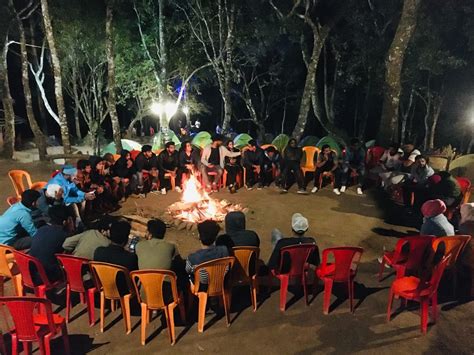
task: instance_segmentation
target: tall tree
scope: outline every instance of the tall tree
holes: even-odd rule
[[[62,89],[62,85],[61,66],[56,48],[53,30],[49,10],[48,0],[41,0],[41,6],[43,17],[45,33],[50,51],[53,70],[54,82],[54,86],[58,115],[60,122],[60,126],[63,149],[65,154],[71,154],[71,147],[69,133],[68,123],[66,114]]]
[[[8,72],[8,63],[7,63],[9,47],[9,37],[7,32],[3,45],[2,55],[0,62],[0,78],[2,82],[2,98],[4,122],[3,153],[6,158],[11,159],[13,156],[15,145],[15,115],[13,105],[13,100],[11,96]]]
[[[106,7],[106,52],[107,62],[108,84],[108,106],[109,114],[112,123],[113,137],[117,153],[119,153],[122,149],[120,123],[118,117],[116,106],[116,95],[115,72],[114,46],[113,27],[113,0],[107,0]]]
[[[402,89],[401,76],[405,54],[417,24],[417,14],[421,0],[404,0],[401,15],[395,35],[386,58],[385,86],[381,121],[379,131],[379,143],[384,144],[392,140],[399,141],[399,128],[398,130],[399,115],[400,97]]]

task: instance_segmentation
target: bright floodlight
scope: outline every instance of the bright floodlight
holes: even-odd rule
[[[167,102],[165,105],[164,109],[167,117],[170,118],[177,112],[177,107],[175,103],[173,102]]]
[[[189,113],[189,107],[186,106],[182,108],[183,113],[186,115]]]
[[[153,113],[154,114],[160,116],[163,112],[163,105],[160,103],[155,101],[150,105],[150,109]]]

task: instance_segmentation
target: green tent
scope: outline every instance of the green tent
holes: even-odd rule
[[[299,144],[300,147],[311,146],[316,146],[320,139],[321,138],[319,138],[315,136],[307,136],[302,139]]]
[[[331,149],[334,149],[337,153],[339,158],[340,156],[341,158],[341,152],[342,154],[341,148],[337,142],[334,138],[329,136],[325,136],[317,142],[316,146],[321,149],[323,145],[329,145]]]
[[[141,149],[142,145],[139,143],[135,141],[126,139],[122,139],[121,141],[123,149],[130,151],[134,150],[138,150],[141,151]],[[102,152],[103,154],[107,153],[116,154],[116,147],[114,142],[110,142],[105,148],[103,148]]]
[[[279,134],[272,142],[272,144],[276,146],[278,151],[280,152],[284,152],[283,151],[287,145],[289,140],[290,140],[290,137],[284,134]]]
[[[191,144],[202,149],[206,146],[212,143],[211,134],[205,131],[204,131],[197,133],[192,140]]]
[[[251,136],[245,133],[243,133],[236,136],[233,141],[236,148],[241,149],[247,145],[249,141],[253,139]]]
[[[158,132],[160,133],[155,134],[152,141],[152,147],[153,151],[158,151],[156,150],[164,149],[164,145],[162,139],[162,132]],[[174,132],[171,130],[169,130],[168,134],[170,138],[169,140],[173,141],[175,144],[177,149],[179,149],[181,144],[181,142]]]
[[[474,181],[474,154],[469,154],[467,155],[461,156],[451,161],[449,168],[451,173],[456,176],[468,177],[472,181]]]
[[[366,148],[370,148],[375,146],[376,140],[370,140],[366,142],[365,145]]]

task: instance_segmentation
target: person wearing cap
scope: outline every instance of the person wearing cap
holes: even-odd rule
[[[170,141],[165,144],[165,149],[159,154],[157,158],[159,173],[159,180],[162,194],[166,194],[167,190],[171,187],[170,184],[170,180],[166,178],[166,174],[169,174],[175,178],[175,187],[176,191],[180,192],[181,178],[180,174],[177,174],[179,164],[178,153],[175,149],[175,143],[172,141]]]
[[[232,152],[222,145],[223,139],[221,135],[216,134],[212,136],[212,143],[203,148],[201,159],[201,174],[207,191],[217,191],[217,187],[223,173],[223,170],[225,166],[225,158],[227,157],[232,158],[240,156],[241,152]],[[215,172],[216,174],[211,186],[209,175],[210,172]]]
[[[157,159],[156,155],[152,151],[152,145],[143,145],[141,151],[135,159],[135,164],[138,184],[137,189],[138,193],[142,193],[144,186],[144,174],[149,176],[150,181],[152,186],[151,189],[156,190],[158,186],[158,170]]]
[[[262,149],[258,146],[256,141],[252,139],[248,142],[247,149],[244,153],[242,158],[242,162],[243,166],[246,171],[246,185],[248,190],[252,190],[254,185],[257,184],[257,189],[261,189],[263,185],[264,172],[264,153]]]
[[[40,196],[37,202],[37,208],[32,211],[32,217],[37,227],[45,223],[49,223],[49,208],[53,206],[59,206],[64,205],[63,198],[63,190],[60,185],[56,184],[49,184],[46,188],[39,190]]]
[[[445,203],[441,199],[430,200],[424,203],[421,208],[421,211],[423,215],[423,223],[420,229],[420,235],[431,235],[439,237],[444,236],[451,236],[455,234],[453,225],[449,222],[447,218],[444,214],[447,208]]]
[[[267,265],[270,270],[274,270],[280,268],[280,252],[283,247],[300,244],[316,244],[315,239],[311,237],[306,237],[305,234],[309,227],[308,219],[298,212],[292,215],[291,224],[293,233],[293,237],[282,237],[281,233],[278,229],[272,230],[272,241],[276,243],[268,262]],[[318,265],[319,261],[319,255],[316,252],[309,257],[308,261],[314,265]],[[284,260],[283,269],[286,269],[289,265],[289,260]]]
[[[32,219],[31,212],[36,208],[37,202],[40,196],[40,192],[33,190],[27,190],[22,193],[21,202],[12,205],[4,214],[0,216],[0,244],[3,244],[11,246],[18,250],[28,249],[31,245],[31,238],[36,234],[37,230]]]

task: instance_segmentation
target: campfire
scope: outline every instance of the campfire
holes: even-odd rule
[[[223,200],[218,200],[211,198],[201,186],[201,185],[195,176],[191,175],[189,179],[184,184],[181,201],[175,203],[169,206],[168,212],[175,221],[193,225],[197,224],[205,220],[213,220],[218,222],[222,222],[228,212],[237,211],[246,211],[240,204],[231,204],[230,202]]]

